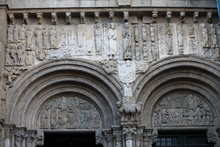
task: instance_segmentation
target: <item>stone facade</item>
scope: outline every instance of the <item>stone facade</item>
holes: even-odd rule
[[[207,130],[207,139],[217,147],[220,146],[219,130],[220,126],[220,36],[218,32],[219,26],[215,1],[205,0],[198,1],[180,0],[175,1],[149,0],[76,0],[70,1],[66,0],[34,1],[0,0],[0,29],[2,33],[0,37],[0,83],[3,87],[0,91],[0,111],[1,127],[0,144],[4,147],[27,147],[42,146],[44,142],[44,132],[52,130],[57,131],[74,131],[87,130],[96,132],[96,143],[111,147],[151,147],[157,139],[159,130],[173,130],[186,129]]]

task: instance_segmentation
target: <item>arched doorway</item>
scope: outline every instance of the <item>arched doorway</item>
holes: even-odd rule
[[[33,68],[22,75],[19,80],[16,81],[13,88],[8,92],[7,98],[6,107],[12,109],[6,109],[6,124],[14,124],[8,132],[15,135],[5,137],[11,144],[14,140],[18,147],[20,145],[24,142],[29,143],[31,147],[36,145],[41,146],[44,144],[44,139],[45,132],[51,132],[52,131],[59,136],[60,132],[69,132],[69,136],[85,131],[84,135],[91,135],[92,133],[95,139],[94,133],[97,135],[100,130],[112,129],[110,127],[119,125],[119,117],[117,114],[117,107],[116,102],[121,100],[121,85],[115,78],[109,75],[97,64],[81,60],[72,60],[58,60],[43,64]],[[33,131],[27,135],[27,131]],[[68,138],[68,133],[66,137]]]
[[[146,131],[145,140],[147,145],[152,146],[155,142],[161,138],[167,141],[167,136],[174,137],[171,135],[178,135],[183,138],[188,137],[186,131],[197,134],[197,135],[206,136],[206,141],[203,145],[210,145],[217,144],[217,135],[216,131],[219,126],[219,98],[220,76],[219,66],[213,62],[205,59],[191,56],[177,56],[160,61],[155,63],[149,68],[148,72],[140,76],[135,86],[135,95],[137,98],[137,102],[142,102],[143,104],[140,117],[141,125],[146,127]],[[170,146],[164,143],[163,146]],[[159,146],[160,142],[156,145]],[[182,139],[183,143],[184,139]]]

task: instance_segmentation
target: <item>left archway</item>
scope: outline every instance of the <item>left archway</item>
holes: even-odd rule
[[[57,103],[57,108],[50,108],[51,113],[55,109],[61,111],[63,107],[73,107],[77,102],[77,107],[80,108],[79,103],[83,103],[88,106],[88,109],[95,110],[95,112],[101,120],[101,128],[109,128],[113,125],[119,125],[119,117],[117,114],[117,107],[116,102],[120,100],[122,91],[122,88],[119,82],[113,77],[105,72],[100,65],[82,60],[76,60],[66,59],[64,60],[57,60],[39,65],[26,72],[14,83],[14,87],[9,90],[6,101],[6,114],[5,119],[7,124],[14,124],[18,127],[24,127],[30,130],[34,130],[39,129],[39,119],[43,109],[47,103]],[[81,128],[85,129],[87,127],[74,126],[70,126],[70,128]],[[69,125],[61,125],[62,130],[65,127]],[[74,104],[68,104],[70,99]],[[59,120],[53,119],[57,122]],[[66,120],[62,123],[68,122]],[[91,121],[91,118],[88,119]],[[90,122],[89,126],[91,126]]]

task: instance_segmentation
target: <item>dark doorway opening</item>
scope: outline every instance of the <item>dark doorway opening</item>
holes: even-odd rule
[[[209,143],[208,142],[206,134],[206,130],[198,131],[188,130],[190,131],[182,131],[184,130],[178,131],[174,131],[168,130],[170,131],[159,131],[158,134],[158,138],[156,142],[153,147],[214,147],[214,145]]]
[[[100,145],[96,145],[95,142],[95,133],[93,132],[88,132],[84,133],[80,132],[76,133],[65,132],[59,132],[53,133],[49,132],[44,134],[45,135],[44,142],[44,146],[42,147],[89,147],[103,147]]]

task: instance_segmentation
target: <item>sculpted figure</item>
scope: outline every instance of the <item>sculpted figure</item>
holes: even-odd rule
[[[35,34],[35,44],[36,50],[41,50],[42,48],[42,34],[41,29],[42,28],[38,27],[35,29],[34,36]]]
[[[202,34],[203,40],[203,47],[205,48],[209,47],[209,44],[208,33],[207,29],[204,23],[200,25],[201,27]]]
[[[27,66],[31,66],[33,63],[34,58],[33,57],[33,51],[27,51],[26,53],[26,57],[25,61]]]
[[[165,34],[166,38],[164,39],[166,39],[167,53],[167,55],[172,55],[173,53],[172,54],[173,50],[172,46],[173,48],[172,43],[172,31],[169,24],[167,24],[166,27],[166,36]]]
[[[14,25],[9,25],[8,30],[8,42],[13,42],[14,40]]]
[[[26,29],[25,25],[22,25],[19,30],[19,39],[21,40],[25,40],[26,38],[25,33]]]
[[[51,46],[49,46],[53,49],[57,49],[58,47],[58,36],[54,26],[53,26],[50,31],[50,42]]]
[[[49,33],[46,27],[43,28],[43,34],[42,32],[43,36],[43,48],[45,49],[49,49],[50,48],[49,37]]]
[[[31,49],[32,51],[32,44],[33,46],[32,42],[33,44],[33,39],[32,32],[31,28],[27,28],[26,37],[26,50],[30,51]]]
[[[14,41],[17,42],[19,39],[19,27],[20,26],[16,25],[14,27],[14,35],[13,33],[14,37]]]
[[[115,27],[113,23],[111,23],[110,26],[108,33],[108,55],[110,59],[114,59],[116,54],[117,54],[117,47],[116,36]]]
[[[131,43],[130,34],[129,27],[129,23],[127,22],[125,22],[123,33],[123,41],[124,55],[124,59],[127,60],[131,60],[132,58],[131,44],[129,43]]]
[[[96,51],[97,56],[98,55],[102,54],[102,43],[100,29],[97,23],[94,28],[95,41]]]
[[[214,48],[218,46],[217,43],[217,36],[216,31],[212,23],[211,25],[210,34],[212,37],[212,43],[211,43],[213,48]]]

